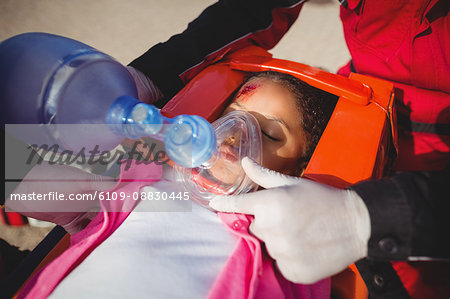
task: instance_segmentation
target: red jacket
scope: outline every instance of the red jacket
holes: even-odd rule
[[[396,167],[400,170],[441,170],[450,162],[450,31],[449,2],[434,0],[397,1],[381,0],[376,1],[348,0],[348,8],[341,7],[341,15],[346,41],[352,57],[353,71],[392,81],[398,89],[396,95],[399,124],[399,153]],[[351,67],[347,66],[340,70],[340,74],[348,74]]]

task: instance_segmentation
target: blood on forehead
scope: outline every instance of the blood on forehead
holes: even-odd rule
[[[251,83],[249,84],[244,86],[238,93],[236,97],[236,99],[238,99],[244,96],[248,96],[255,92],[261,85],[262,84],[256,83]],[[243,100],[242,98],[241,100]]]

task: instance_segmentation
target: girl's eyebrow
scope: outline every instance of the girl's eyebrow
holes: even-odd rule
[[[273,121],[275,121],[281,124],[286,127],[286,129],[290,131],[290,128],[286,122],[282,119],[275,117],[271,115],[261,114],[267,119]],[[248,110],[244,105],[239,103],[236,101],[235,101],[230,104],[233,104],[237,106],[243,110],[245,111],[249,111]]]

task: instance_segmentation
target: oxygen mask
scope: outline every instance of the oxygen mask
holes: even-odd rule
[[[261,132],[258,122],[254,116],[247,112],[241,111],[233,111],[215,121],[212,125],[216,134],[217,142],[216,150],[209,161],[196,168],[186,168],[179,166],[175,166],[178,179],[184,183],[186,189],[194,200],[206,206],[214,195],[236,195],[256,190],[258,186],[247,177],[241,165],[241,160],[247,156],[258,163],[262,163],[262,151]]]

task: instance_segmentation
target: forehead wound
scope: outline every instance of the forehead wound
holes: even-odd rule
[[[256,82],[252,83],[249,83],[243,87],[241,89],[238,93],[236,97],[236,99],[241,97],[244,96],[248,96],[255,92],[261,85],[261,83],[257,83]]]

